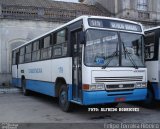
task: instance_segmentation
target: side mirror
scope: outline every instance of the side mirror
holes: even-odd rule
[[[80,44],[84,44],[85,42],[85,32],[81,31],[79,37],[80,35]]]

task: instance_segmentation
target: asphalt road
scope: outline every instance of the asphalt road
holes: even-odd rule
[[[74,110],[72,112],[68,113],[63,112],[59,107],[58,104],[57,100],[51,97],[46,96],[34,93],[30,96],[23,96],[21,92],[17,92],[13,93],[0,93],[0,123],[30,123],[26,125],[19,125],[23,127],[23,126],[27,127],[29,129],[31,123],[33,123],[32,126],[39,126],[40,129],[44,126],[50,126],[48,125],[54,126],[52,125],[53,123],[56,128],[56,124],[61,125],[59,126],[67,127],[68,124],[63,124],[66,123],[73,123],[68,128],[74,127],[82,129],[82,127],[86,124],[89,128],[89,124],[91,123],[90,127],[99,128],[97,127],[104,128],[108,128],[108,124],[113,123],[160,123],[160,103],[157,103],[157,106],[152,109],[148,109],[139,105],[135,104],[122,103],[118,105],[118,108],[135,108],[139,109],[139,111],[133,112],[128,112],[120,111],[116,112],[110,111],[112,112],[106,111],[100,111],[101,109],[102,108],[106,109],[106,106],[92,106],[88,107],[84,106],[75,106]],[[94,110],[94,108],[99,110],[99,111],[87,111],[93,109]],[[40,123],[38,124],[34,125],[36,124],[34,123]],[[39,124],[43,123],[44,125]],[[45,123],[49,123],[48,124],[44,124]]]

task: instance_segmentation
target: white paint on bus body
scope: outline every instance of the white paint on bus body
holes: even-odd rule
[[[127,67],[123,68],[118,67],[116,68],[109,68],[103,69],[99,67],[87,67],[83,65],[82,71],[83,69],[82,76],[83,84],[94,84],[96,83],[95,78],[99,77],[104,78],[108,78],[108,82],[104,82],[104,84],[135,84],[139,82],[146,82],[147,78],[147,72],[146,68],[138,68],[137,70],[134,68],[128,68],[130,67],[126,68]],[[121,77],[124,77],[124,79],[130,78],[131,80],[132,81],[125,82],[124,80],[123,82]],[[110,78],[115,78],[121,80],[117,82],[110,82],[113,80]],[[136,81],[133,79],[137,77],[141,77],[140,81]]]
[[[159,82],[159,61],[147,61],[146,64],[148,72],[148,80],[151,82]]]
[[[27,63],[23,64],[19,64],[18,67],[18,78],[21,78],[24,74],[26,79],[35,80],[37,80],[49,82],[55,82],[57,77],[61,77],[65,78],[67,84],[72,84],[72,59],[71,57],[67,57],[67,58],[54,59],[42,61]],[[15,65],[13,65],[12,68],[12,74],[13,78],[17,78],[16,75],[17,66]],[[23,69],[24,73],[22,71]]]

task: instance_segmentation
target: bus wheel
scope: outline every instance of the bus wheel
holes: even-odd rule
[[[26,88],[26,80],[24,78],[22,81],[22,89],[23,95],[28,96],[29,94],[29,92]]]
[[[154,99],[154,95],[151,89],[147,89],[147,96],[145,102],[144,100],[144,105],[145,103],[146,107],[151,108],[153,108],[155,103]]]
[[[68,100],[68,90],[66,85],[62,85],[59,91],[59,105],[61,109],[65,112],[67,112],[71,111],[71,104]]]

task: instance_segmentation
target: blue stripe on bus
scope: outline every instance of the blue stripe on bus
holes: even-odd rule
[[[68,91],[68,101],[71,101],[72,99],[72,85],[71,84],[67,85],[69,86]]]
[[[26,80],[26,88],[32,91],[38,92],[46,95],[53,96],[54,98],[55,94],[55,83],[51,82],[47,82],[34,80]],[[16,87],[21,87],[21,79],[17,78],[12,78],[12,85]],[[67,85],[69,86],[68,91],[68,99],[69,101],[72,100],[72,86],[71,84]]]
[[[115,102],[116,97],[117,98],[120,98],[125,97],[125,101],[137,101],[146,99],[147,89],[135,89],[135,90],[131,92],[132,91],[126,92],[128,91],[122,92],[111,92],[109,93],[105,91],[83,91],[83,102],[81,102],[85,105],[100,104],[112,103]],[[27,89],[37,92],[47,95],[55,97],[55,83],[50,82],[46,82],[33,80],[26,80],[26,85]],[[76,103],[76,101],[74,102],[72,96],[72,85],[70,84],[68,84],[68,100],[73,102],[74,103]],[[13,82],[15,84],[18,82],[19,85],[20,79],[13,79],[12,83]],[[115,95],[117,94],[125,94],[123,95]],[[131,94],[128,94],[129,93]],[[111,96],[112,95],[114,96]]]
[[[16,78],[12,78],[12,84],[13,86],[17,86],[17,79]]]
[[[110,96],[109,97],[108,92],[104,91],[99,91],[93,92],[95,91],[88,91],[90,92],[84,91],[83,94],[83,103],[84,105],[99,104],[104,104],[116,102],[116,100],[115,102],[116,98],[125,98],[125,102],[128,101],[136,101],[145,100],[146,98],[147,93],[147,89],[136,89],[131,93],[133,94],[126,94],[125,96],[125,93],[128,93],[126,92],[114,92],[114,94],[124,94],[124,95],[116,95]]]
[[[21,79],[16,78],[12,78],[12,85],[15,87],[21,87]]]
[[[153,82],[151,83],[154,91],[155,98],[156,100],[160,100],[160,85],[158,85],[158,82]]]
[[[47,82],[32,80],[26,80],[26,88],[33,91],[41,93],[47,95],[51,96],[55,96],[55,84],[51,82]]]

